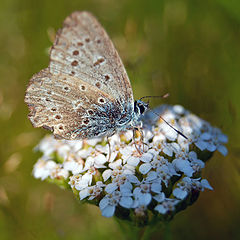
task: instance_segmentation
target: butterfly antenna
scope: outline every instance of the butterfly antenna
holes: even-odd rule
[[[169,97],[170,94],[168,93],[165,94],[160,96],[144,96],[139,99],[141,100],[147,98],[164,98],[162,99]]]
[[[151,111],[155,114],[162,120],[170,127],[183,137],[186,139],[188,139],[185,135],[170,124],[163,118],[158,114],[156,113],[157,112]]]

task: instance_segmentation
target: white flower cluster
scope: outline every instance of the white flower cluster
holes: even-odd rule
[[[116,134],[109,138],[102,138],[80,141],[55,140],[52,135],[45,137],[36,148],[44,154],[34,166],[33,174],[35,178],[65,181],[79,197],[79,199],[98,205],[104,217],[109,217],[126,209],[136,217],[145,217],[148,211],[152,211],[155,215],[159,213],[163,215],[173,213],[179,205],[191,195],[193,191],[201,192],[205,189],[212,189],[207,180],[201,178],[201,170],[205,167],[205,163],[216,150],[226,156],[227,150],[223,144],[227,142],[227,138],[218,128],[214,128],[210,124],[194,115],[180,106],[170,106],[164,105],[156,109],[148,112],[143,119],[144,126],[143,135],[133,136],[133,130],[120,134]],[[158,117],[160,116],[186,136],[187,139],[180,135]]]

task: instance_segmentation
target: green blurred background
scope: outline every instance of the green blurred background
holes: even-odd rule
[[[214,191],[205,191],[194,205],[177,215],[168,227],[167,239],[240,239],[240,178],[239,174],[240,166],[239,158],[240,152],[240,127],[239,123],[240,104],[240,0],[234,0],[168,0],[147,0],[90,0],[86,1],[80,0],[43,0],[39,1],[29,0],[0,0],[0,139],[0,239],[125,239],[113,219],[102,218],[98,208],[79,204],[71,193],[60,189],[56,186],[34,179],[31,174],[33,165],[39,156],[31,150],[47,132],[41,129],[33,129],[27,117],[28,111],[23,101],[26,86],[32,75],[48,65],[48,51],[55,32],[61,25],[65,17],[75,10],[87,10],[96,15],[111,37],[125,65],[132,83],[135,99],[145,95],[161,95],[170,92],[170,97],[164,100],[153,100],[152,106],[165,103],[182,105],[219,128],[229,136],[229,155],[225,158],[217,152],[208,164],[203,174],[214,188]],[[162,234],[158,231],[152,239],[161,239]]]

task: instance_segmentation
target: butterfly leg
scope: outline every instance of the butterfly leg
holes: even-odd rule
[[[133,129],[133,138],[134,144],[139,154],[142,155],[143,151],[141,150],[141,146],[139,147],[136,141],[135,136],[137,131],[139,131],[141,135],[140,138],[140,145],[143,141],[142,142],[143,138],[143,133],[141,129],[137,127],[136,127],[134,128]]]
[[[136,147],[136,148],[140,154],[144,153],[145,149],[144,150],[144,145],[149,146],[148,145],[148,144],[144,142],[144,137],[143,128],[141,127],[136,127],[133,129],[133,133],[135,137],[136,130],[137,131],[141,132],[140,133],[140,144],[141,144],[143,145],[143,149],[141,151],[141,146],[140,149],[138,146],[137,148],[137,144],[136,142],[134,137],[134,142],[134,143]]]
[[[107,154],[109,154],[108,158],[108,162],[110,162],[111,156],[111,146],[110,142],[109,137],[107,137],[107,141],[109,148],[109,153]]]

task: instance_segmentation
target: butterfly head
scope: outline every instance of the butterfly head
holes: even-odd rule
[[[142,115],[147,111],[149,107],[149,103],[144,102],[140,100],[136,100],[134,103],[134,111],[135,115],[140,117]]]

